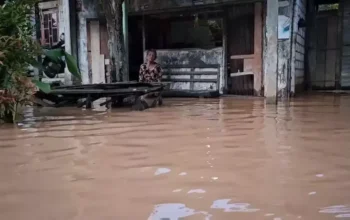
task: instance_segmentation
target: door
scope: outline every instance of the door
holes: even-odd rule
[[[263,12],[262,3],[255,3],[253,4],[249,4],[234,6],[227,10],[227,31],[228,39],[227,37],[228,49],[228,80],[227,85],[228,89],[228,93],[239,95],[256,95],[260,96],[262,91],[262,31],[263,25],[262,14]]]

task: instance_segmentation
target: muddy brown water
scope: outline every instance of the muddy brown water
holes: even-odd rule
[[[263,100],[226,98],[218,99],[166,99],[163,107],[140,112],[131,112],[127,109],[109,112],[104,110],[86,111],[74,108],[50,109],[27,109],[25,120],[16,127],[9,125],[1,125],[0,132],[0,219],[6,220],[155,220],[202,219],[206,220],[261,219],[279,220],[296,219],[316,220],[346,218],[350,216],[350,96],[308,96],[280,106],[265,106]]]

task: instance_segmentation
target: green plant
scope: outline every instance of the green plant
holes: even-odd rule
[[[78,67],[76,60],[73,56],[61,49],[53,49],[49,50],[45,50],[43,51],[44,55],[49,57],[52,60],[58,62],[63,56],[66,63],[68,69],[71,74],[78,79],[81,80],[81,74]],[[40,66],[39,68],[45,68]]]
[[[36,1],[34,0],[12,0],[10,1],[6,1],[5,4],[0,7],[0,48],[1,54],[0,77],[0,119],[7,121],[15,121],[18,112],[17,110],[19,106],[29,104],[33,93],[34,86],[26,77],[28,66],[33,62],[34,58],[41,53],[40,45],[32,39],[33,27],[30,21]]]
[[[38,88],[45,92],[50,92],[50,85],[41,82],[36,80],[31,81],[27,76],[28,67],[32,65],[39,68],[43,68],[40,64],[36,62],[35,58],[43,54],[54,59],[64,56],[69,70],[74,76],[80,79],[80,73],[74,58],[62,50],[58,51],[43,51],[37,41],[33,37],[34,28],[31,19],[34,14],[34,7],[38,0],[7,0],[4,5],[0,6],[0,120],[8,122],[15,122],[19,107],[32,104],[32,98]]]

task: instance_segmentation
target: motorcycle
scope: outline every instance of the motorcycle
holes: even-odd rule
[[[58,49],[62,50],[62,56],[57,59],[53,59],[48,56],[44,56],[42,63],[43,71],[46,76],[50,78],[55,78],[58,74],[63,73],[66,66],[66,64],[64,56],[65,47],[64,34],[61,34],[60,39],[58,43],[49,48],[43,48],[46,49],[50,52],[50,50],[54,50]]]

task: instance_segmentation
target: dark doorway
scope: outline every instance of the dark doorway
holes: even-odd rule
[[[143,48],[142,27],[142,16],[131,16],[133,17],[129,17],[129,53],[129,79],[132,81],[136,81],[138,80],[139,70],[140,65],[143,63]]]
[[[229,94],[242,95],[254,95],[254,77],[252,67],[253,69],[254,51],[254,4],[233,6],[226,10],[227,16],[228,51],[228,79],[227,85]]]

